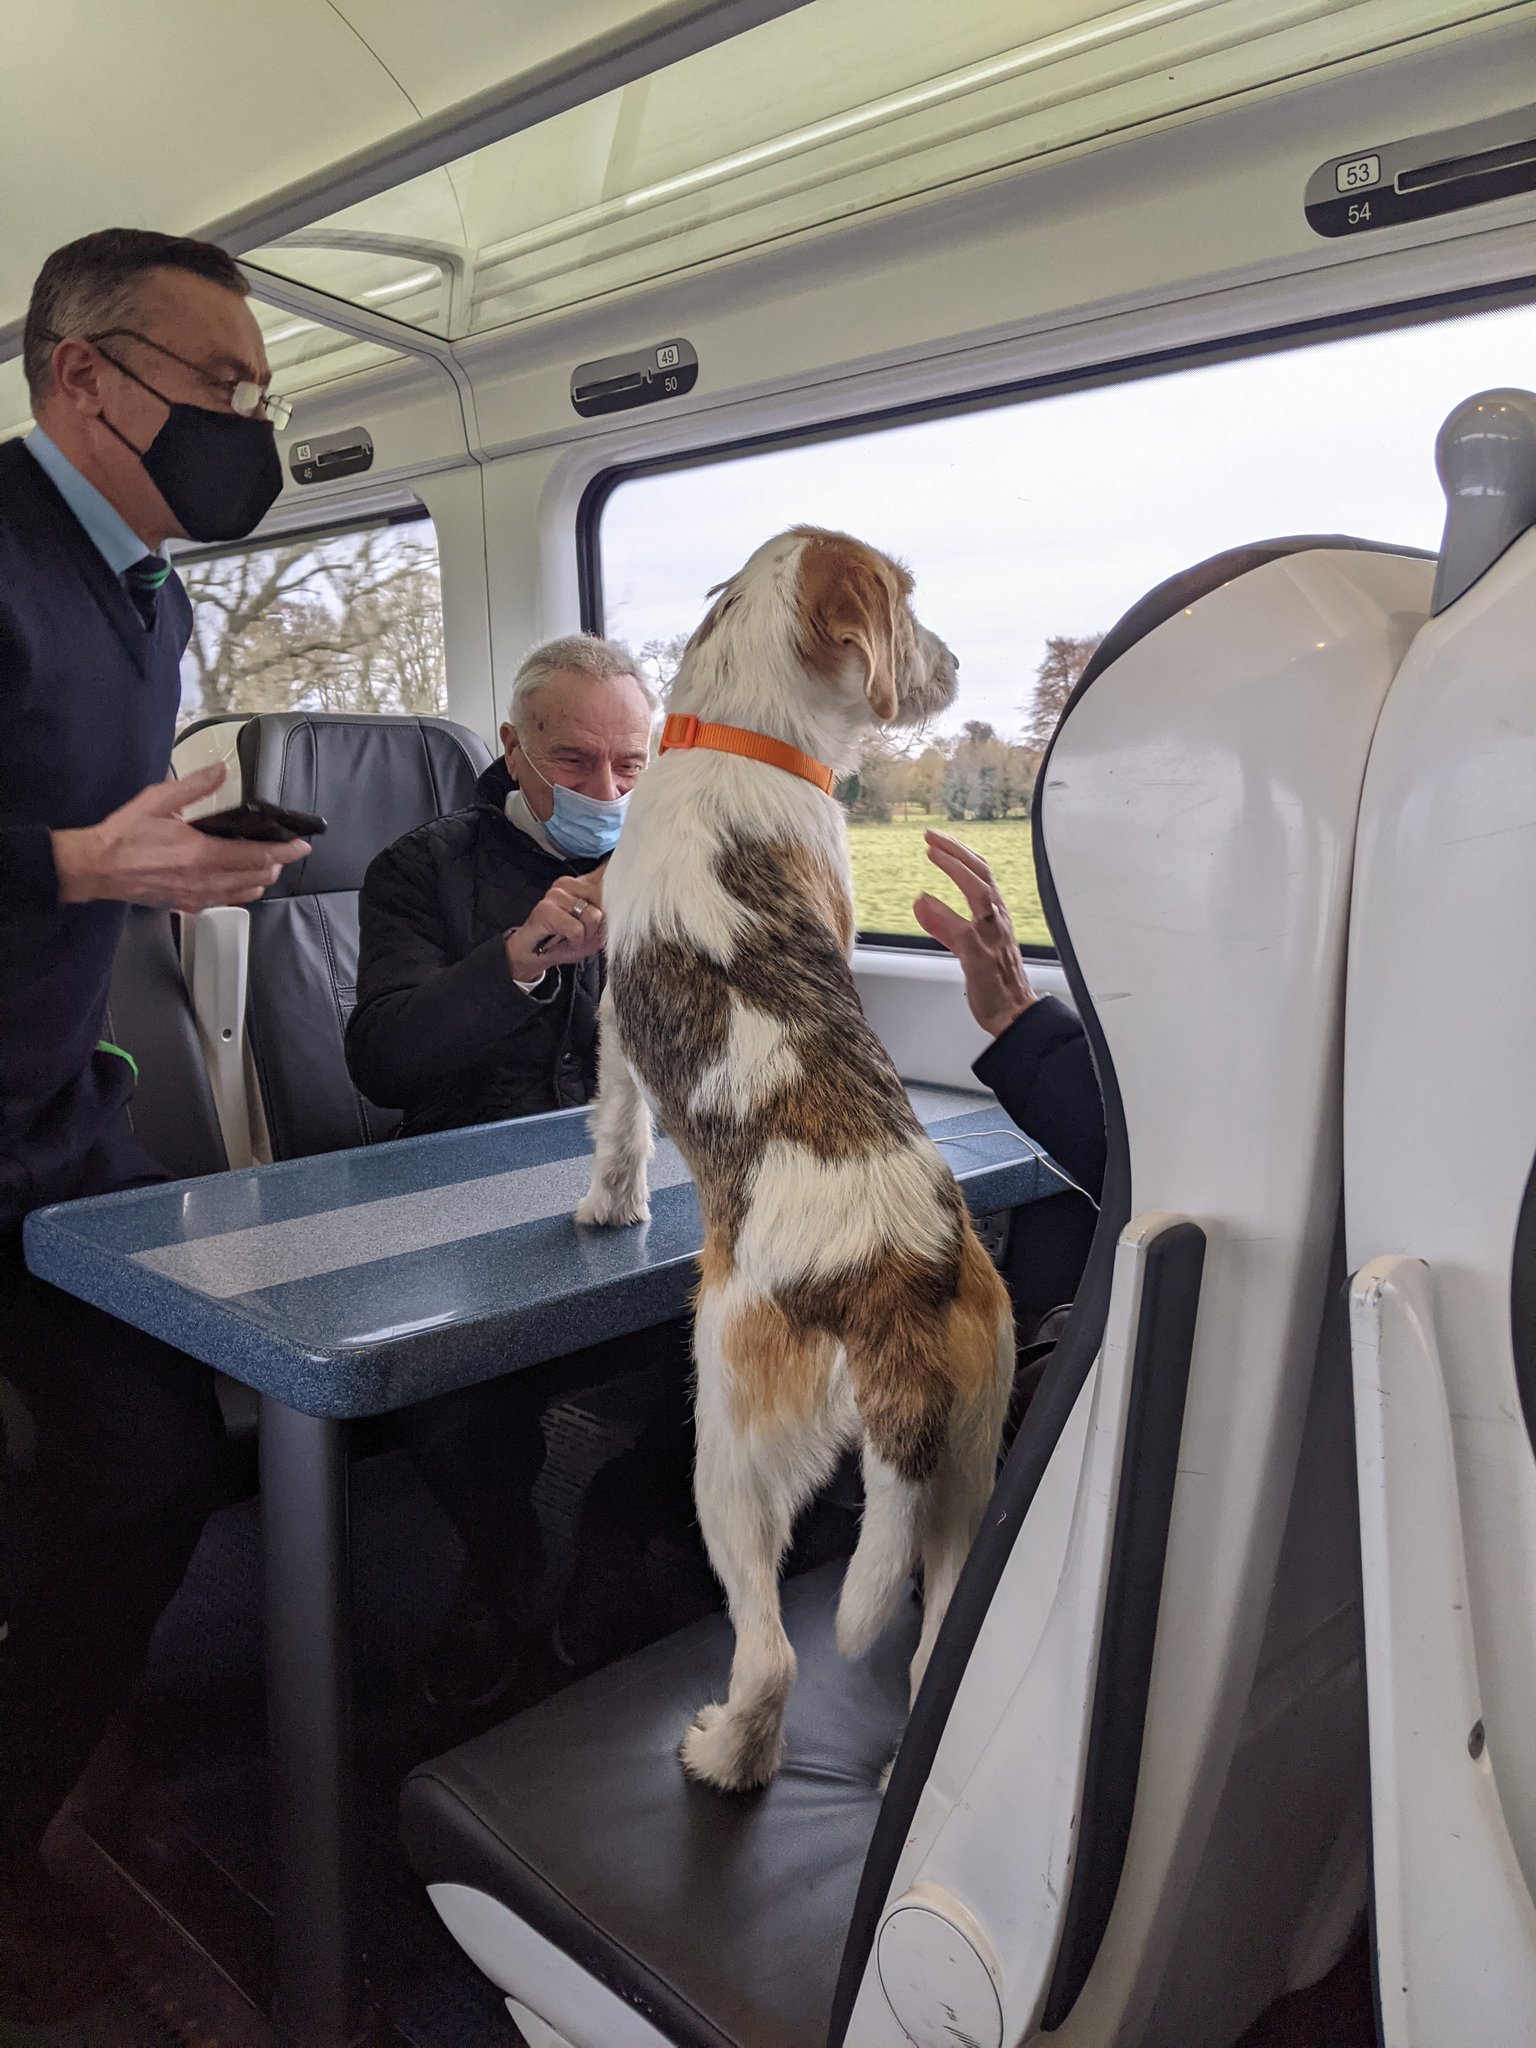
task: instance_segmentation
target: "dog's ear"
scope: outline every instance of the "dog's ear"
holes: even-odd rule
[[[871,549],[840,534],[816,534],[808,539],[799,572],[800,651],[809,669],[829,677],[842,675],[850,653],[863,665],[865,695],[877,720],[892,721],[898,710],[897,676],[907,634],[906,589],[901,572]]]

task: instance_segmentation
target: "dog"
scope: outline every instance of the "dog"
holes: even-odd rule
[[[917,1119],[891,1060],[863,1016],[850,966],[854,919],[847,835],[832,785],[872,726],[920,722],[954,701],[957,660],[911,611],[912,579],[901,565],[847,535],[802,526],[770,540],[725,584],[687,646],[671,690],[661,754],[636,787],[604,883],[609,975],[601,1005],[593,1179],[576,1221],[621,1227],[647,1219],[653,1106],[693,1172],[705,1228],[695,1309],[696,1503],[709,1556],[726,1594],[736,1639],[726,1700],[703,1706],[680,1743],[689,1775],[729,1792],[767,1784],[784,1757],[783,1718],[796,1660],[781,1619],[777,1573],[797,1514],[852,1443],[860,1446],[866,1505],[835,1621],[840,1652],[858,1658],[883,1629],[920,1561],[925,1614],[910,1677],[914,1696],[992,1486],[1015,1354],[1009,1297],[974,1231],[956,1180]]]

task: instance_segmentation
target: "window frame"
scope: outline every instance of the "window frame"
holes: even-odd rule
[[[865,434],[1077,392],[1150,379],[1188,369],[1444,321],[1457,316],[1536,303],[1536,270],[1517,278],[1411,297],[1376,307],[1319,315],[1255,328],[1235,336],[1182,343],[977,387],[956,393],[853,412],[831,420],[733,437],[667,453],[604,466],[588,478],[575,512],[575,546],[581,628],[603,635],[601,524],[609,500],[622,485],[648,476],[680,472],[797,446],[855,439]],[[928,936],[860,930],[855,934],[858,946],[939,954],[948,950]],[[1057,961],[1058,949],[1020,942],[1025,959]]]
[[[171,561],[178,575],[183,567],[281,546],[323,541],[382,528],[433,520],[428,506],[418,503],[359,516],[345,517],[266,532],[259,530],[242,539],[225,542],[176,546]]]

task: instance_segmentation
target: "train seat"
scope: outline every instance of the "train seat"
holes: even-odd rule
[[[1529,1737],[1536,1668],[1536,954],[1529,919],[1536,881],[1536,394],[1495,390],[1470,399],[1446,420],[1437,451],[1449,505],[1435,609],[1393,685],[1372,748],[1362,806],[1346,1019],[1345,1160],[1373,1797],[1373,1884],[1381,2018],[1386,2048],[1458,2042],[1513,2048],[1536,2039],[1536,1764]],[[1447,960],[1462,963],[1458,986],[1439,972]]]
[[[1327,1306],[1342,1272],[1339,1109],[1345,935],[1359,790],[1378,708],[1429,603],[1433,561],[1348,540],[1301,538],[1229,553],[1161,586],[1121,621],[1084,674],[1042,768],[1033,823],[1041,893],[1101,1072],[1111,1153],[1098,1226],[1075,1308],[1019,1429],[881,1798],[880,1755],[900,1721],[901,1641],[882,1641],[864,1667],[840,1667],[828,1648],[837,1572],[792,1587],[787,1610],[801,1660],[784,1771],[762,1795],[728,1800],[685,1782],[674,1746],[729,1654],[723,1624],[669,1639],[411,1774],[401,1800],[405,1847],[445,1923],[502,1991],[532,2048],[935,2048],[958,2039],[993,2048],[1050,2031],[1065,2047],[1219,2048],[1277,1996],[1329,1968],[1365,1898],[1366,1817],[1358,1578],[1342,1317]]]
[[[195,1177],[225,1170],[228,1162],[191,1005],[178,958],[170,912],[129,905],[114,963],[103,1033],[132,1059],[138,1075],[128,1111],[131,1126],[153,1160],[174,1177]],[[7,1469],[29,1465],[35,1438],[27,1403],[10,1381],[0,1380],[0,1485]],[[220,1375],[219,1387],[227,1418],[244,1429],[248,1418],[240,1389]]]
[[[189,1178],[224,1171],[229,1163],[190,997],[183,976],[170,912],[130,905],[113,967],[104,1035],[131,1055],[138,1073],[128,1113],[136,1134],[154,1161],[174,1178]]]
[[[368,862],[402,833],[469,804],[491,754],[471,730],[442,718],[289,712],[258,714],[237,722],[232,753],[239,786],[221,791],[217,803],[259,798],[326,816],[329,830],[249,911],[206,913],[192,923],[205,929],[215,944],[217,969],[204,975],[205,930],[196,931],[189,975],[222,1008],[205,1024],[204,1043],[229,1048],[229,1033],[246,1034],[238,1059],[225,1052],[228,1075],[220,1107],[242,1089],[253,1109],[252,1153],[281,1160],[381,1140],[393,1135],[399,1115],[370,1103],[354,1089],[344,1061],[343,1035],[356,990],[359,893]],[[230,754],[228,733],[210,721],[188,729],[176,753],[179,770]]]

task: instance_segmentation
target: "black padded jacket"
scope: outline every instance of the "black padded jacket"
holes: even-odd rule
[[[532,994],[521,990],[508,970],[503,940],[562,875],[586,873],[598,863],[554,858],[507,820],[503,806],[513,786],[504,764],[497,760],[479,778],[475,806],[417,828],[377,855],[366,872],[361,896],[358,995],[346,1032],[346,1061],[357,1088],[374,1103],[403,1110],[401,1137],[489,1122],[583,1104],[595,1094],[600,957],[552,970]]]
[[[973,1062],[973,1073],[994,1093],[1010,1118],[1042,1147],[1096,1201],[1101,1194],[1105,1168],[1106,1138],[1102,1099],[1086,1035],[1076,1014],[1060,1000],[1044,995],[1028,1008]]]

